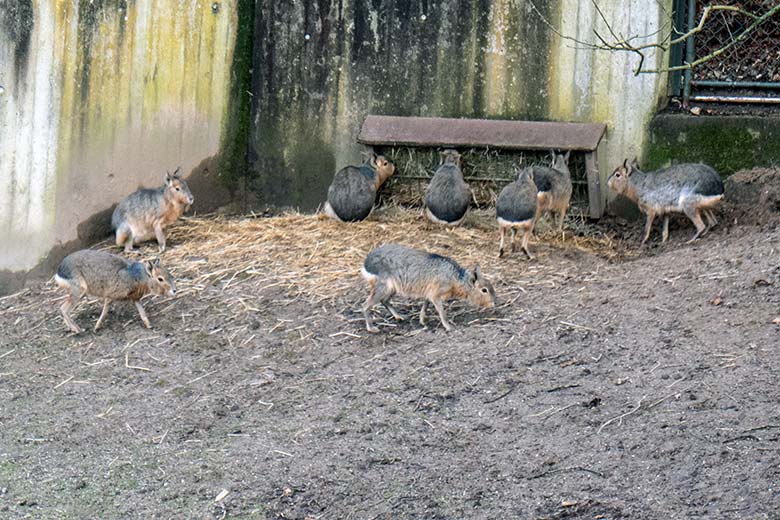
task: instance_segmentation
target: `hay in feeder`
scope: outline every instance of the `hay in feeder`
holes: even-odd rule
[[[521,151],[479,148],[460,149],[461,165],[465,181],[470,184],[474,195],[474,207],[483,208],[493,207],[502,188],[507,184],[515,180],[520,169],[532,165],[550,165],[550,156],[548,152]],[[396,166],[396,174],[383,185],[379,192],[379,203],[412,207],[419,207],[423,205],[424,193],[440,162],[440,148],[420,147],[386,147],[377,151],[388,157]],[[584,158],[583,154],[573,153],[570,160],[573,185],[572,206],[583,207],[587,205],[587,185]]]

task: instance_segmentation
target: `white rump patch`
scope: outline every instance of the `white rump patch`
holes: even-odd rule
[[[361,267],[361,275],[366,281],[370,282],[374,282],[378,279],[377,275],[368,272],[365,268],[366,267]]]
[[[55,283],[59,286],[65,288],[69,286],[68,282],[57,274],[55,274],[54,277]]]
[[[520,228],[524,228],[530,226],[533,222],[533,217],[529,219],[524,221],[512,222],[506,220],[500,217],[497,217],[497,221],[499,226],[503,227]]]
[[[452,226],[457,226],[461,224],[465,220],[466,214],[458,220],[453,222],[449,222],[438,218],[430,212],[430,211],[426,206],[425,212],[428,219],[435,223],[443,225]]]
[[[340,222],[343,222],[338,216],[333,209],[329,202],[326,201],[323,208],[323,212],[329,217]]]

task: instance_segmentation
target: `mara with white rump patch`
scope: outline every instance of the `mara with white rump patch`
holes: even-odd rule
[[[430,300],[438,313],[442,324],[448,332],[453,326],[447,321],[443,305],[449,299],[463,299],[479,307],[491,308],[495,306],[495,292],[490,282],[484,278],[478,265],[472,270],[464,269],[450,258],[395,244],[385,244],[371,251],[366,257],[361,273],[371,288],[363,309],[367,330],[371,332],[379,332],[370,315],[370,309],[379,303],[383,304],[397,320],[405,319],[388,301],[395,294],[405,297],[425,299],[420,312],[420,323],[425,326],[427,305]]]
[[[696,228],[696,233],[688,243],[693,242],[717,224],[713,209],[724,197],[724,185],[719,175],[709,166],[702,164],[684,163],[651,172],[641,172],[635,159],[630,165],[627,160],[615,170],[608,180],[608,185],[611,189],[635,202],[641,211],[647,215],[646,225],[641,243],[645,243],[649,236],[655,216],[663,216],[662,243],[668,239],[669,213],[684,213],[692,221]],[[702,214],[708,220],[706,225],[702,218]]]
[[[370,153],[367,162],[360,166],[347,166],[336,173],[327,193],[327,200],[324,206],[324,213],[331,218],[343,222],[352,222],[361,221],[367,218],[373,210],[376,194],[381,185],[395,172],[395,166],[383,156]]]
[[[441,162],[434,175],[426,191],[425,197],[426,215],[429,220],[435,223],[452,226],[457,226],[463,222],[472,199],[472,193],[470,187],[464,180],[460,166],[461,156],[455,149],[449,149],[441,152]]]
[[[511,231],[510,245],[513,253],[515,250],[515,237],[518,230],[522,232],[522,249],[529,259],[533,258],[528,249],[528,241],[533,231],[537,216],[538,190],[533,180],[533,169],[529,167],[520,171],[517,180],[504,187],[500,193],[496,205],[496,216],[500,232],[499,257],[504,256],[504,242],[507,231]]]
[[[68,255],[60,264],[54,278],[57,285],[69,292],[68,296],[61,308],[61,312],[66,324],[70,330],[78,334],[83,331],[70,316],[70,312],[81,298],[87,295],[104,298],[103,308],[93,330],[98,330],[107,313],[110,301],[133,301],[145,326],[152,328],[140,301],[147,294],[174,296],[176,289],[174,280],[168,271],[160,265],[159,260],[143,262],[131,262],[120,256],[103,251],[81,250]]]

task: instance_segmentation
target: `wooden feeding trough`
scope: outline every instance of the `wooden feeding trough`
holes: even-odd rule
[[[512,150],[546,151],[551,150],[580,152],[584,154],[588,193],[588,215],[592,218],[599,218],[604,212],[605,195],[598,169],[598,146],[606,130],[606,125],[600,123],[543,122],[499,120],[439,118],[369,115],[364,122],[357,140],[361,144],[372,146],[442,147],[465,148],[490,148]]]

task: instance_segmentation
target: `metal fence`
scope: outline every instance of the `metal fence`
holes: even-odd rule
[[[750,100],[757,102],[767,102],[780,101],[776,96],[780,93],[780,16],[776,16],[749,30],[754,18],[742,13],[724,10],[711,12],[701,31],[672,51],[672,65],[679,65],[720,52],[718,56],[697,66],[691,71],[676,75],[672,78],[675,94],[687,97],[705,90],[750,90]],[[680,35],[699,23],[706,7],[714,5],[736,6],[747,12],[761,15],[775,5],[774,0],[675,0],[675,26]],[[741,36],[746,31],[750,31],[743,40],[724,50],[727,45]]]

